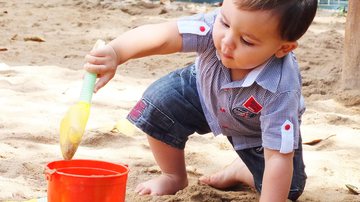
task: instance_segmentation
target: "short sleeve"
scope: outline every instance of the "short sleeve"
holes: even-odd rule
[[[218,9],[209,13],[203,14],[198,14],[193,16],[187,17],[182,18],[177,21],[177,24],[179,32],[182,36],[182,52],[196,52],[200,53],[204,52],[209,45],[212,41],[212,30],[218,11]]]
[[[297,91],[290,91],[281,93],[269,99],[269,102],[265,104],[265,105],[260,118],[261,122],[262,136],[263,147],[274,150],[278,150],[282,153],[289,153],[298,148],[300,128],[300,106],[301,108],[300,100],[301,94]]]

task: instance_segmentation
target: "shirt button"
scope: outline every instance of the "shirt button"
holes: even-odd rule
[[[220,110],[222,112],[226,112],[225,108],[221,107]]]
[[[201,32],[205,32],[206,28],[204,26],[200,26],[200,28],[199,28]]]

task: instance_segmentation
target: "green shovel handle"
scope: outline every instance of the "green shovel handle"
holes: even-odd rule
[[[91,103],[91,101],[97,76],[96,74],[88,72],[86,72],[84,77],[82,89],[80,95],[80,101]],[[98,40],[97,40],[93,48],[93,50],[105,46],[105,41],[104,41],[100,39]]]
[[[86,71],[84,78],[82,88],[80,95],[80,101],[85,101],[83,102],[91,103],[93,93],[95,84],[97,77],[97,75],[93,73],[87,72]]]

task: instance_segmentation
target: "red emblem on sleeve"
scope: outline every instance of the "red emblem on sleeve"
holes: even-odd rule
[[[252,112],[257,114],[261,111],[263,107],[257,102],[253,96],[252,96],[248,98],[243,105],[245,108]]]

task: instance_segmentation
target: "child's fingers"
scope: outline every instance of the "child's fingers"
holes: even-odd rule
[[[110,45],[105,45],[107,46],[104,46],[100,48],[94,49],[90,51],[90,55],[96,56],[99,57],[105,57],[113,54],[114,50],[113,49]]]
[[[105,75],[104,75],[101,77],[99,79],[96,83],[94,89],[95,94],[97,91],[103,87],[112,79],[114,75],[112,74],[107,74]]]
[[[96,48],[98,49],[93,49],[90,51],[90,55],[96,56],[99,57],[103,57],[107,55],[108,55],[108,51],[106,47],[104,46],[105,47]]]
[[[90,56],[89,54],[85,56],[85,62],[93,64],[98,65],[104,64],[106,62],[106,58],[104,57],[99,57],[91,55]]]
[[[104,65],[97,65],[89,63],[85,63],[87,64],[84,64],[84,69],[89,72],[97,74],[102,74],[106,72],[106,66]]]

